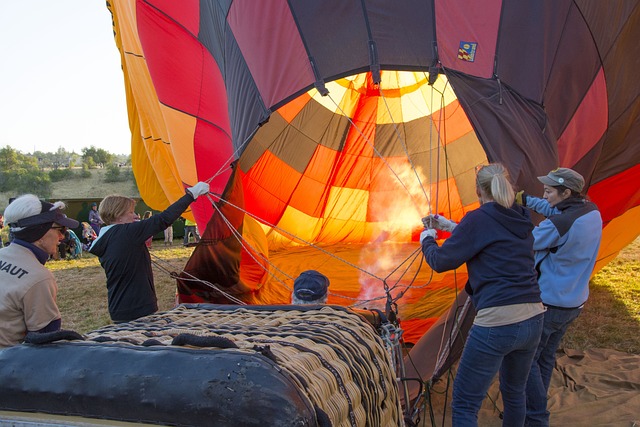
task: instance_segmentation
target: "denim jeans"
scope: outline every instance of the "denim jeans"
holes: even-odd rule
[[[543,313],[529,319],[513,324],[496,327],[488,327],[472,326],[464,348],[454,383],[452,407],[452,426],[477,426],[477,414],[496,373],[499,371],[500,386],[504,407],[503,426],[522,426],[524,422],[526,401],[525,388],[530,367],[539,342],[543,326]]]
[[[533,427],[549,427],[549,413],[547,409],[547,395],[552,374],[555,364],[555,354],[568,327],[579,315],[583,308],[563,309],[548,307],[544,315],[544,325],[540,342],[533,361],[526,387],[527,405],[527,411],[525,425]]]
[[[190,233],[194,237],[194,241],[197,243],[199,242],[201,237],[198,233],[196,226],[185,226],[184,229],[184,233],[183,244],[185,245],[189,244],[190,237]]]

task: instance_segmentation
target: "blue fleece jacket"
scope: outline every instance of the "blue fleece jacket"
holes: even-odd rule
[[[476,310],[492,307],[523,303],[532,303],[541,302],[534,264],[532,225],[529,212],[525,208],[515,205],[508,210],[493,201],[482,205],[479,209],[469,212],[456,227],[449,238],[439,247],[433,238],[427,236],[422,243],[422,250],[428,264],[437,272],[441,272],[457,268],[466,262],[469,276],[467,287]]]
[[[546,200],[527,195],[526,200],[527,207],[547,217],[533,230],[536,267],[539,273],[538,281],[540,286],[543,303],[557,307],[572,308],[578,307],[585,303],[589,294],[589,281],[597,258],[602,232],[602,219],[596,205],[582,198],[570,198],[558,203],[553,209]]]

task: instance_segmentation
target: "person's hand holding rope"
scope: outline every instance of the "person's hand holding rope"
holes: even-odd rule
[[[448,232],[452,232],[457,225],[457,223],[448,219],[441,215],[435,215],[431,214],[421,219],[425,228],[432,228],[436,230],[439,230]]]

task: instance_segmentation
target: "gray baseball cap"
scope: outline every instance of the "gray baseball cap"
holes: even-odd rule
[[[554,187],[559,186],[564,186],[578,193],[581,193],[585,185],[585,181],[582,175],[572,169],[566,168],[558,168],[551,171],[545,176],[539,176],[538,179],[543,184]]]

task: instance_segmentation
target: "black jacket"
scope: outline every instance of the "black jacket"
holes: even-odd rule
[[[145,241],[150,237],[162,231],[174,222],[187,208],[194,200],[191,195],[186,194],[161,213],[148,219],[125,224],[114,224],[102,228],[99,236],[90,248],[90,252],[99,257],[100,262],[105,271],[107,280],[108,300],[108,308],[112,320],[118,322],[133,320],[156,312],[158,308],[150,257]]]
[[[515,304],[541,302],[540,293],[534,263],[532,225],[529,213],[525,208],[515,205],[508,210],[494,202],[484,203],[480,208],[466,214],[447,240],[439,247],[430,236],[422,242],[422,249],[428,264],[437,272],[441,272],[457,268],[466,262],[469,278],[467,290],[477,311],[484,308]]]

